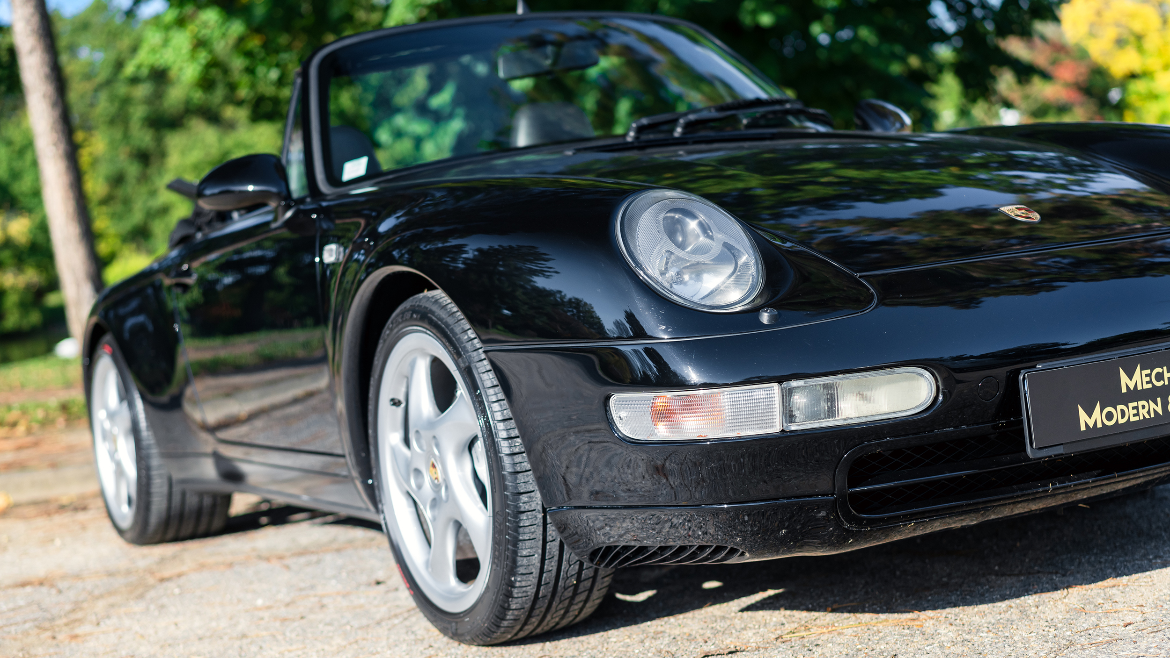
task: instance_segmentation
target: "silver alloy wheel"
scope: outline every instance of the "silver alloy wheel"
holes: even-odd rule
[[[420,589],[433,604],[445,611],[455,613],[471,608],[485,588],[491,559],[492,531],[491,484],[476,411],[452,357],[435,336],[420,328],[405,334],[393,348],[386,362],[378,394],[377,430],[381,486],[387,528]],[[444,411],[435,401],[432,362],[438,360],[454,378],[456,387],[452,402]],[[462,557],[478,557],[480,571],[469,581],[461,580],[455,560]]]
[[[92,371],[91,388],[91,420],[96,464],[101,488],[112,522],[121,530],[127,530],[133,522],[137,495],[138,472],[130,406],[124,385],[112,356],[100,350]]]

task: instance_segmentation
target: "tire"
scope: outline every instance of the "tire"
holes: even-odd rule
[[[608,591],[614,570],[595,567],[577,558],[563,543],[547,517],[509,407],[477,336],[453,302],[442,292],[434,291],[412,296],[397,309],[382,332],[372,369],[368,414],[376,488],[384,526],[402,577],[420,610],[440,632],[460,642],[479,645],[496,644],[558,629],[581,621],[593,613]]]
[[[87,387],[91,427],[98,478],[109,517],[119,535],[128,542],[141,545],[183,540],[212,535],[222,530],[227,520],[231,495],[195,493],[176,486],[161,460],[155,438],[144,412],[143,403],[131,377],[118,348],[107,334],[97,345],[91,356]]]

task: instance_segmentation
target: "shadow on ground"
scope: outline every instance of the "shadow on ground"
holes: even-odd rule
[[[541,642],[576,637],[688,612],[705,606],[752,598],[738,611],[783,610],[886,614],[945,609],[999,602],[1033,594],[1086,585],[1161,568],[1170,564],[1170,485],[1146,492],[1043,513],[976,525],[836,555],[792,558],[742,564],[683,567],[649,567],[621,570],[616,575],[612,593],[590,620],[561,632],[533,639]]]
[[[364,528],[381,532],[381,526],[373,522],[333,513],[294,506],[264,502],[242,513],[229,518],[221,534],[231,534],[250,531],[265,527],[312,521],[334,525],[345,525]]]
[[[772,610],[890,614],[937,610],[993,603],[1138,574],[1170,565],[1170,485],[1146,492],[1043,513],[981,524],[835,555],[793,558],[729,565],[631,568],[618,571],[611,592],[592,619],[563,631],[518,642],[522,644],[570,639],[689,612],[706,606],[747,599],[740,612]],[[245,532],[268,526],[307,522],[351,525],[381,532],[376,523],[298,507],[263,503],[231,518],[223,533]]]

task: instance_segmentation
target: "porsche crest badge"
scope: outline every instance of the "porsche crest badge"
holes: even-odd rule
[[[1036,223],[1040,221],[1042,217],[1038,213],[1023,205],[1011,205],[998,208],[998,210],[1008,216],[1019,221],[1027,223]]]

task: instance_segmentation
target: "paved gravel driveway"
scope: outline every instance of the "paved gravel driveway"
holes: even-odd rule
[[[238,498],[229,533],[209,539],[145,548],[126,546],[112,531],[96,497],[71,503],[16,506],[0,517],[0,656],[411,656],[737,656],[1170,656],[1170,487],[1145,494],[949,532],[837,556],[706,567],[620,571],[614,591],[592,619],[572,629],[503,648],[463,647],[440,636],[419,616],[398,576],[380,532],[361,523]]]

